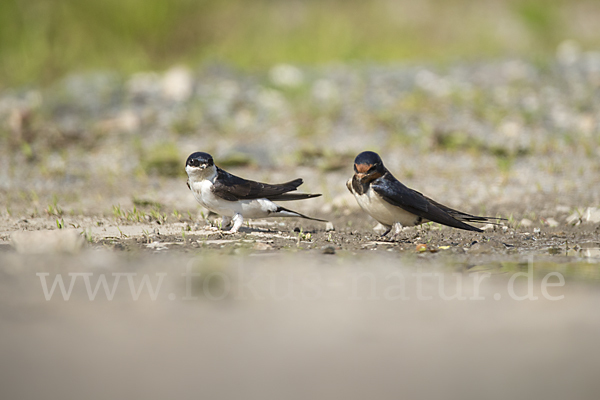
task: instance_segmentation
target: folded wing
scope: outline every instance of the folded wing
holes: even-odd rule
[[[382,177],[373,182],[371,186],[384,200],[391,204],[430,221],[457,228],[471,231],[482,232],[482,230],[462,222],[461,220],[477,222],[487,222],[487,217],[479,217],[457,211],[442,205],[426,197],[420,193],[407,187],[397,180],[388,172]]]
[[[225,200],[232,201],[264,198],[281,201],[305,199],[320,196],[319,194],[288,193],[297,189],[304,181],[300,178],[288,182],[279,184],[272,184],[262,183],[244,179],[231,174],[217,167],[217,177],[214,182],[212,190],[215,195]]]

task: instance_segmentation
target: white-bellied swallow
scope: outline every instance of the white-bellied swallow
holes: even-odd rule
[[[492,223],[501,218],[482,217],[461,212],[445,206],[402,184],[387,170],[378,154],[370,151],[366,151],[359,154],[354,161],[354,175],[347,183],[347,187],[354,196],[362,209],[380,223],[388,229],[382,236],[386,235],[397,222],[402,226],[414,226],[431,221],[452,227],[477,232],[484,232],[480,229],[464,222]]]
[[[241,226],[244,218],[287,217],[298,217],[323,222],[328,222],[317,218],[312,218],[280,206],[273,202],[306,199],[321,196],[321,194],[289,193],[296,190],[304,181],[300,178],[286,183],[278,184],[267,184],[244,179],[231,174],[215,165],[212,156],[204,152],[195,152],[187,158],[185,169],[188,176],[187,184],[197,201],[205,208],[222,216],[222,228],[233,222],[231,233],[237,232]]]

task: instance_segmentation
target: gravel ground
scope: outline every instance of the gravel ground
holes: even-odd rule
[[[192,71],[179,66],[163,73],[73,75],[49,88],[14,90],[0,94],[0,120],[4,120],[0,164],[0,282],[1,386],[2,398],[128,397],[298,397],[397,398],[397,393],[424,398],[593,398],[600,388],[595,376],[600,358],[597,354],[600,244],[600,53],[581,53],[575,44],[566,42],[544,66],[516,60],[436,68],[429,66],[334,66],[312,69],[281,65],[263,74],[247,75],[218,66]],[[191,151],[210,151],[218,165],[246,178],[276,182],[303,177],[302,191],[323,193],[323,197],[287,204],[294,210],[331,221],[331,225],[295,219],[254,220],[233,235],[218,230],[218,218],[199,208],[185,184],[184,161]],[[487,226],[481,235],[433,225],[404,229],[395,241],[381,239],[373,228],[377,223],[361,211],[345,187],[357,152],[376,149],[396,178],[436,200],[464,211],[506,218],[500,226]],[[120,276],[112,301],[102,288],[92,302],[85,279],[92,289],[103,275],[111,284]],[[59,286],[49,295],[56,276],[73,283],[73,294],[65,301]],[[145,275],[156,290],[141,289],[139,298],[129,289],[143,285]],[[189,282],[180,275],[186,271],[201,274]],[[465,299],[447,299],[450,293],[462,293]]]

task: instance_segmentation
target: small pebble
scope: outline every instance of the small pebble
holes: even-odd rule
[[[575,212],[565,219],[568,224],[574,225],[578,225],[581,221],[581,218],[579,213]]]
[[[520,221],[520,225],[523,227],[528,227],[532,226],[533,222],[530,220],[526,218],[525,218]]]
[[[256,242],[254,246],[253,247],[254,250],[264,251],[272,249],[272,246],[269,244],[262,242]]]
[[[334,246],[326,246],[322,248],[322,253],[325,254],[334,254],[336,253],[335,248]]]
[[[479,242],[474,244],[473,244],[468,250],[470,254],[485,254],[489,253],[493,250],[493,246],[488,242]]]
[[[600,223],[600,208],[592,207],[588,207],[585,211],[583,215],[583,220],[587,222],[598,223]]]
[[[546,220],[546,224],[551,227],[556,227],[560,224],[553,218],[549,218]]]

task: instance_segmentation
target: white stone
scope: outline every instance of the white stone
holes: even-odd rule
[[[549,218],[547,219],[546,220],[546,224],[551,227],[556,227],[560,224],[553,218]]]
[[[188,99],[191,95],[193,91],[193,77],[191,72],[187,67],[177,66],[168,70],[164,75],[162,81],[162,87],[163,95],[168,99],[180,102]]]
[[[569,224],[573,225],[577,225],[581,223],[581,217],[579,213],[577,211],[566,218],[566,222]]]
[[[157,251],[169,249],[166,243],[163,243],[158,241],[154,241],[146,245],[146,247]]]
[[[325,104],[337,103],[339,100],[339,92],[337,88],[334,83],[329,80],[321,79],[316,81],[313,85],[312,90],[312,96],[318,103]]]
[[[583,219],[585,222],[600,223],[600,208],[592,207],[588,207],[583,214]]]
[[[520,225],[524,227],[528,227],[532,226],[533,222],[530,220],[526,218],[525,218],[520,221]]]
[[[301,86],[304,82],[304,77],[302,71],[298,68],[292,65],[288,64],[278,64],[269,70],[269,75],[271,82],[278,86],[282,87],[286,87],[293,88]]]

